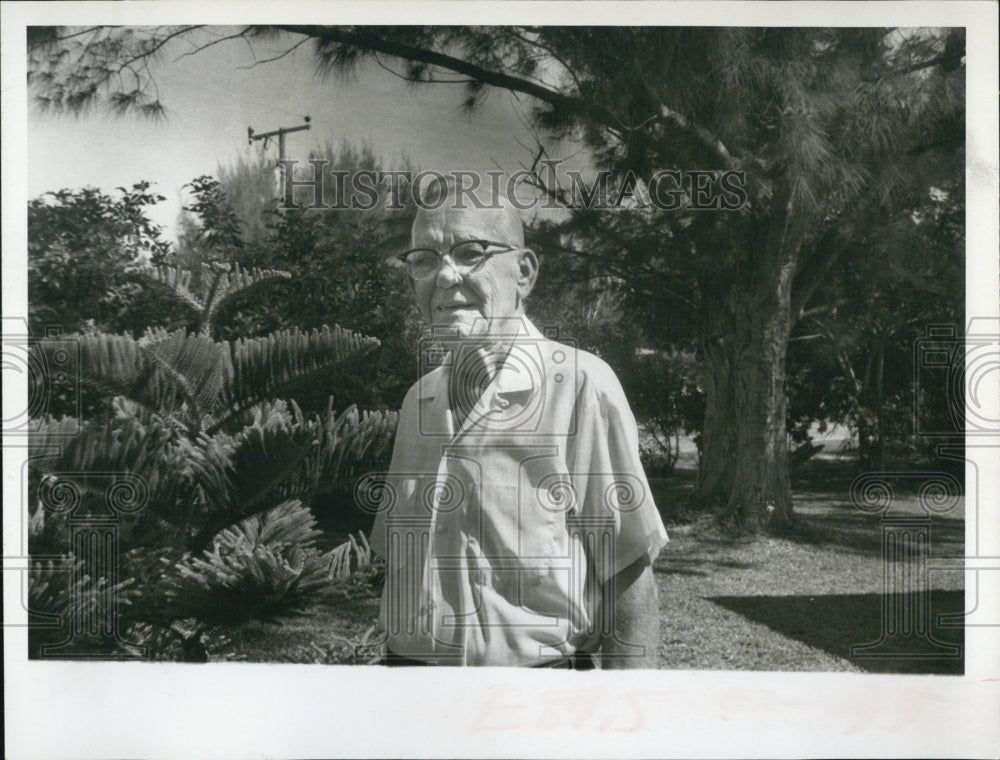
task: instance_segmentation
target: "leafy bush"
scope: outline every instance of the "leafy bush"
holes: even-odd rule
[[[640,450],[644,466],[649,470],[658,470],[668,473],[672,472],[679,458],[679,438],[682,432],[689,433],[699,430],[704,412],[704,397],[698,386],[695,355],[685,352],[637,351],[623,375],[623,383],[635,416],[650,435]]]
[[[147,287],[141,271],[151,257],[166,255],[171,249],[161,232],[146,216],[147,209],[164,199],[151,191],[149,182],[139,182],[130,189],[118,188],[117,196],[107,195],[94,188],[55,191],[28,202],[28,312],[30,329],[34,335],[45,335],[47,327],[56,326],[66,333],[84,330],[136,331],[144,328],[149,313],[167,314],[169,306]]]
[[[377,575],[362,537],[328,552],[318,549],[316,523],[308,507],[320,490],[360,472],[387,455],[396,423],[394,411],[360,411],[353,405],[337,413],[329,396],[325,408],[304,413],[295,401],[280,397],[297,383],[336,373],[362,372],[380,341],[340,327],[322,325],[306,331],[290,326],[267,335],[219,340],[219,317],[228,302],[249,291],[262,291],[291,275],[275,269],[247,269],[211,260],[188,271],[162,263],[141,273],[187,315],[182,328],[148,326],[140,338],[97,330],[37,341],[31,349],[41,367],[70,341],[80,360],[69,379],[97,401],[82,406],[83,418],[52,415],[78,410],[37,404],[45,413],[33,419],[29,484],[33,497],[29,551],[38,558],[64,555],[58,563],[33,565],[28,586],[38,610],[67,618],[82,614],[80,600],[102,604],[114,597],[117,634],[104,630],[89,642],[114,656],[145,653],[148,657],[207,660],[206,642],[219,641],[220,630],[250,620],[273,620],[300,613],[323,596],[337,596]],[[113,516],[120,557],[117,566],[104,568],[93,558],[66,553],[75,526]],[[209,250],[234,251],[232,218],[210,211],[225,200],[215,184],[200,180],[196,188],[205,230],[223,228],[224,234],[201,236]],[[34,638],[39,645],[60,634],[35,626]],[[81,576],[81,562],[88,560],[95,577]]]
[[[314,544],[321,533],[315,529],[315,518],[297,499],[283,503],[261,515],[252,516],[216,534],[210,547],[198,555],[187,554],[167,571],[163,599],[172,617],[194,618],[210,625],[230,626],[256,619],[270,621],[290,614],[304,612],[320,593],[329,588],[334,562],[334,552],[321,553]]]

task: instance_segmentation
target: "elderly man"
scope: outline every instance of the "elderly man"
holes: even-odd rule
[[[658,605],[651,563],[668,539],[639,461],[637,428],[618,380],[602,359],[548,339],[526,318],[524,306],[538,274],[538,257],[525,245],[518,213],[504,199],[479,207],[453,193],[439,207],[420,209],[412,226],[412,249],[401,255],[419,308],[432,331],[437,350],[424,350],[421,362],[440,361],[409,390],[403,404],[393,455],[371,541],[372,549],[388,562],[380,617],[388,635],[386,665],[483,665],[591,668],[598,653],[601,667],[655,667],[659,633]]]

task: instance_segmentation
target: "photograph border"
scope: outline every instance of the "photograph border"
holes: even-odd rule
[[[843,673],[772,673],[733,671],[595,671],[586,676],[554,670],[370,668],[347,666],[27,661],[26,613],[21,602],[26,578],[26,498],[22,486],[27,439],[5,435],[3,442],[4,552],[4,671],[7,758],[114,757],[542,757],[913,757],[936,756],[995,757],[1000,751],[1000,599],[978,598],[970,574],[1000,570],[1000,511],[990,506],[1000,503],[1000,433],[967,439],[966,607],[998,625],[969,626],[965,632],[966,659],[964,676],[907,676]],[[537,2],[328,2],[276,4],[205,0],[197,3],[3,2],[2,36],[3,308],[5,336],[26,313],[26,137],[25,26],[33,24],[105,24],[281,22],[502,24],[529,18],[533,23],[794,26],[965,26],[967,30],[967,182],[966,315],[1000,324],[997,299],[998,265],[997,4],[990,2]],[[27,382],[4,371],[3,419],[27,407]],[[993,373],[983,391],[988,403],[1000,405],[999,373]],[[1000,419],[996,406],[982,411],[985,419]]]

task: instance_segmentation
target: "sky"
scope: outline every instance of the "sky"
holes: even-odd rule
[[[287,157],[305,160],[311,148],[347,141],[355,145],[369,144],[389,168],[401,166],[405,156],[417,167],[480,171],[502,169],[511,173],[530,163],[535,139],[523,124],[525,105],[506,92],[491,92],[482,108],[470,116],[461,110],[462,86],[445,84],[412,87],[376,64],[362,65],[352,77],[317,77],[308,44],[279,60],[255,65],[253,54],[245,42],[233,39],[189,56],[190,42],[172,44],[152,71],[168,116],[160,122],[130,116],[116,117],[97,109],[80,116],[43,114],[32,108],[28,113],[28,198],[63,188],[98,187],[106,193],[148,179],[166,200],[151,210],[149,215],[173,239],[186,182],[263,149],[261,141],[248,146],[247,127],[258,133],[301,124],[305,115],[311,116],[312,129],[287,136]],[[573,157],[567,166],[585,167],[585,157],[576,145],[548,145],[552,157]],[[257,60],[267,59],[287,48],[275,42],[256,45]],[[277,158],[277,144],[270,140],[268,155]]]

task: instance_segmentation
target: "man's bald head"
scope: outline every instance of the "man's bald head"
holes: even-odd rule
[[[459,187],[454,178],[449,177],[443,182],[435,183],[419,207],[410,232],[415,247],[418,243],[414,235],[423,226],[447,226],[450,220],[475,220],[475,226],[493,231],[490,240],[521,248],[524,244],[523,224],[517,208],[510,198],[504,191],[505,183],[498,188],[491,183],[481,184],[473,189],[467,185]]]

